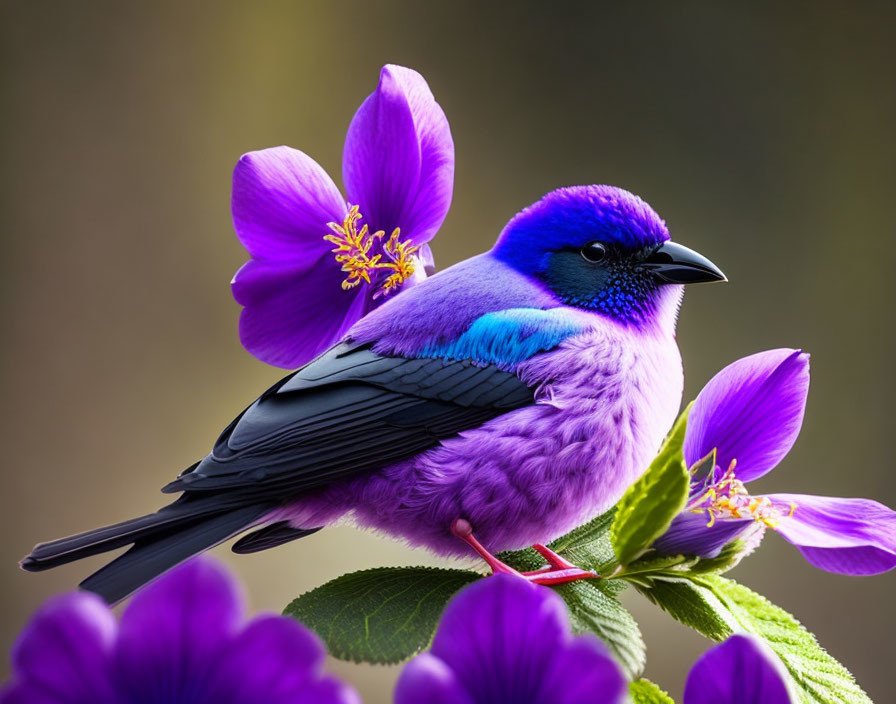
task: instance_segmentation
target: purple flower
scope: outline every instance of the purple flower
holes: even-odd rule
[[[716,557],[724,546],[740,538],[750,546],[756,546],[767,528],[771,529],[796,546],[810,563],[824,570],[853,575],[869,575],[887,571],[896,566],[896,513],[876,501],[793,494],[750,495],[745,484],[770,472],[793,446],[801,427],[809,384],[809,356],[799,351],[778,348],[743,358],[723,369],[700,392],[689,415],[684,444],[684,457],[693,474],[688,510],[679,515],[653,547],[662,553]]]
[[[475,582],[460,592],[449,604],[443,616],[431,650],[418,656],[405,666],[397,683],[394,704],[518,704],[548,702],[556,704],[572,704],[587,701],[615,704],[626,700],[626,684],[623,675],[602,644],[593,636],[572,637],[565,605],[560,597],[548,588],[531,584],[517,577],[499,574]]]
[[[684,704],[796,704],[799,700],[789,684],[790,680],[781,662],[765,643],[753,636],[745,634],[735,634],[722,643],[707,651],[695,664],[690,671],[686,683],[684,695]]]
[[[454,147],[447,119],[421,75],[411,69],[389,65],[382,69],[377,89],[361,105],[348,128],[343,155],[345,198],[321,166],[303,152],[283,146],[244,154],[236,165],[233,177],[232,214],[236,234],[252,257],[236,274],[232,283],[234,297],[244,308],[240,320],[240,336],[244,347],[261,360],[287,369],[302,365],[342,337],[351,325],[397,290],[423,278],[433,259],[427,245],[447,215],[453,189]]]
[[[360,700],[354,690],[320,671],[326,653],[319,639],[293,619],[277,616],[260,616],[243,624],[242,600],[236,582],[220,563],[201,557],[178,567],[136,595],[117,622],[111,610],[95,595],[84,592],[67,593],[48,600],[35,615],[15,643],[11,657],[15,680],[0,692],[1,704],[256,704],[358,704]]]

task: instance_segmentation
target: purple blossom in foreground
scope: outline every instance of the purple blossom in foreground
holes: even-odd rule
[[[520,704],[550,702],[554,704],[576,704],[587,701],[614,704],[626,701],[627,689],[623,675],[602,644],[593,636],[572,637],[566,607],[562,599],[550,589],[531,584],[517,577],[499,574],[478,581],[467,587],[450,602],[443,616],[431,650],[418,656],[404,667],[396,687],[395,704]]]
[[[749,495],[745,484],[770,472],[790,450],[800,432],[809,384],[809,355],[790,349],[776,349],[743,358],[723,369],[700,392],[690,412],[684,444],[684,456],[688,466],[695,469],[688,509],[675,519],[667,532],[653,547],[662,554],[683,554],[716,557],[725,545],[742,538],[749,545],[757,544],[768,527],[796,546],[812,565],[828,571],[852,575],[870,575],[887,571],[896,566],[896,512],[875,501],[795,494]]]
[[[299,367],[338,340],[358,319],[399,290],[422,279],[433,258],[426,243],[433,238],[448,212],[453,191],[454,147],[447,119],[421,75],[410,69],[387,64],[382,70],[377,88],[358,109],[348,129],[343,154],[345,198],[321,166],[303,152],[283,146],[247,153],[237,163],[233,177],[232,212],[236,234],[252,257],[236,274],[232,283],[233,296],[244,308],[240,320],[240,336],[244,347],[261,360],[285,368]]]
[[[236,582],[223,566],[208,558],[198,558],[173,570],[136,595],[122,614],[120,624],[101,598],[86,592],[65,593],[46,602],[21,633],[11,653],[14,680],[0,692],[0,704],[255,704],[357,704],[361,701],[352,689],[321,671],[325,652],[320,640],[295,620],[278,616],[259,616],[244,624],[242,601]]]
[[[691,669],[687,678],[684,696],[684,704],[796,704],[799,700],[791,687],[789,678],[781,662],[765,643],[752,635],[737,634],[706,652]]]

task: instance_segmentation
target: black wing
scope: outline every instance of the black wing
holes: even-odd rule
[[[469,361],[453,361],[433,358],[413,359],[380,356],[366,347],[344,342],[275,385],[230,424],[217,441],[211,454],[163,489],[167,492],[235,491],[243,501],[250,497],[288,497],[413,456],[437,445],[440,441],[504,413],[534,403],[534,391],[515,375],[493,366],[477,366]]]

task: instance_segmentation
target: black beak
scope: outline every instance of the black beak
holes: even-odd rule
[[[659,282],[682,284],[728,281],[722,271],[708,259],[700,254],[684,246],[671,242],[665,242],[643,261],[644,268],[652,273]]]

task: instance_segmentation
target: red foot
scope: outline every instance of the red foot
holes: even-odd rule
[[[493,555],[474,537],[471,524],[464,519],[456,519],[452,524],[451,529],[452,533],[472,547],[486,562],[492,570],[493,574],[511,574],[540,585],[555,585],[590,578],[600,578],[595,572],[581,569],[543,545],[537,544],[532,547],[544,557],[548,564],[539,570],[531,572],[519,572],[499,560]]]

